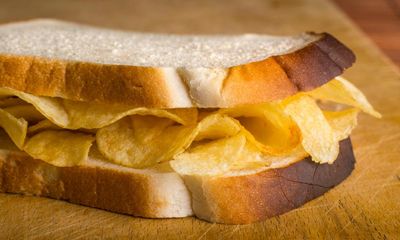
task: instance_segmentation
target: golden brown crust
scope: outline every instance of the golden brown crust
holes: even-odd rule
[[[25,56],[0,55],[0,87],[9,87],[21,91],[41,96],[59,97],[67,99],[82,101],[91,101],[107,103],[112,103],[129,104],[137,106],[168,106],[171,96],[168,95],[162,73],[157,68],[114,65],[106,65],[91,63],[72,62]]]
[[[281,99],[295,94],[298,90],[288,77],[283,69],[278,63],[274,57],[262,61],[251,63],[230,68],[227,77],[224,81],[222,92],[224,100],[228,105],[234,105],[251,104]]]
[[[278,56],[271,57],[261,61],[233,67],[229,69],[228,77],[225,79],[223,91],[222,92],[226,101],[231,105],[250,104],[265,102],[282,99],[292,95],[300,91],[308,91],[320,86],[342,73],[347,68],[351,66],[355,60],[355,56],[350,50],[329,34],[323,33],[320,39],[294,52]]]
[[[62,168],[53,166],[20,153],[10,153],[4,158],[0,157],[0,192],[17,193],[28,195],[40,196],[64,200],[78,204],[131,215],[151,218],[168,217],[183,217],[192,215],[192,211],[190,208],[190,197],[181,180],[175,173],[154,175],[148,172],[136,173],[116,170],[109,168],[88,166],[76,167],[68,167]],[[168,192],[162,193],[157,188],[163,186],[157,186],[158,178],[169,183],[169,187]],[[175,194],[177,201],[183,201],[188,203],[176,206],[177,202],[171,202],[168,196],[164,198],[163,194]],[[182,192],[180,188],[184,188]]]
[[[342,181],[350,174],[354,167],[354,158],[350,140],[346,139],[340,143],[340,154],[337,159],[332,165],[326,164],[321,165],[313,162],[308,158],[285,168],[270,170],[245,176],[201,178],[187,185],[192,194],[191,201],[184,184],[176,180],[177,174],[171,172],[173,180],[157,176],[153,176],[149,173],[131,173],[108,168],[91,166],[59,168],[31,158],[24,154],[10,153],[4,156],[0,154],[0,192],[19,193],[60,199],[79,204],[131,215],[156,218],[165,217],[180,217],[192,215],[191,203],[196,216],[208,221],[232,224],[243,224],[258,221],[290,211],[321,195]],[[168,203],[157,193],[160,189],[170,198]],[[176,190],[182,187],[184,191]]]
[[[0,87],[8,87],[36,95],[59,97],[74,100],[118,104],[126,104],[135,106],[168,108],[181,107],[191,107],[190,103],[183,106],[178,103],[177,96],[188,95],[170,89],[171,80],[167,74],[163,74],[163,69],[159,68],[102,64],[53,60],[29,56],[0,55]],[[355,61],[355,56],[351,51],[329,34],[323,33],[317,40],[302,48],[290,53],[268,58],[264,60],[233,67],[226,69],[228,73],[224,80],[221,95],[225,107],[230,107],[235,105],[265,102],[284,98],[300,91],[310,90],[319,86],[339,75]],[[211,107],[223,107],[221,106],[207,106]]]
[[[344,180],[353,171],[355,162],[350,139],[347,139],[340,142],[340,153],[334,164],[320,164],[313,162],[309,158],[293,164],[288,167],[266,171],[256,174],[244,176],[237,176],[221,178],[205,178],[196,180],[198,185],[201,181],[202,193],[207,202],[202,204],[207,206],[211,211],[207,214],[202,213],[198,214],[195,205],[194,210],[195,214],[208,221],[230,224],[244,224],[263,220],[270,217],[282,214],[296,208],[313,199],[323,194]]]

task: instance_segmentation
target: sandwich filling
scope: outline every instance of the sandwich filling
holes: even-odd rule
[[[163,109],[135,108],[128,106],[81,102],[49,97],[37,96],[7,88],[0,88],[0,125],[18,148],[34,158],[62,167],[85,165],[92,151],[101,152],[104,161],[132,168],[147,168],[168,163],[177,173],[185,175],[219,175],[238,170],[247,170],[278,166],[298,161],[308,156],[314,161],[320,163],[333,163],[339,154],[339,141],[347,138],[356,125],[359,111],[363,111],[375,117],[380,117],[379,113],[374,110],[365,97],[353,84],[339,77],[310,92],[302,92],[280,101],[221,109]],[[335,103],[333,110],[331,103]]]

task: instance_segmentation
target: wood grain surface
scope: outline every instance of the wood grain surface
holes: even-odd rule
[[[361,0],[334,0],[343,11],[358,25],[399,68],[400,66],[400,0],[367,0],[369,1]]]
[[[307,30],[324,31],[332,33],[354,50],[358,58],[357,64],[344,74],[364,92],[372,103],[383,115],[383,119],[375,119],[363,114],[359,120],[359,125],[352,137],[357,161],[355,170],[345,182],[321,197],[289,213],[259,223],[247,225],[228,225],[212,224],[192,218],[158,220],[135,218],[48,199],[6,194],[0,194],[0,239],[167,239],[351,239],[400,239],[400,114],[400,73],[388,59],[329,1],[306,0],[291,0],[271,1],[255,0],[241,1],[237,0],[225,1],[206,0],[202,1],[166,0],[150,1],[83,1],[65,0],[61,1],[41,0],[32,1],[2,0],[0,4],[0,23],[39,17],[50,17],[110,27],[140,31],[168,32],[173,33],[254,33],[292,34]]]

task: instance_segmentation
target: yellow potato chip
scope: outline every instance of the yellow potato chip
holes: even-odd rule
[[[72,129],[80,129],[78,128],[92,129],[101,128],[110,124],[128,115],[151,115],[168,118],[184,125],[192,124],[197,121],[197,109],[175,109],[171,110],[140,108],[134,108],[129,106],[117,105],[111,105],[65,100],[57,98],[33,96],[33,95],[8,88],[0,88],[0,95],[14,95],[31,104],[48,119],[55,124],[63,128]]]
[[[44,130],[62,130],[62,128],[56,125],[47,119],[46,119],[44,120],[43,120],[34,125],[28,127],[28,134],[31,135]]]
[[[241,124],[245,129],[242,130],[253,144],[260,148],[261,151],[267,154],[272,154],[277,155],[286,154],[299,145],[301,141],[300,132],[295,122],[288,116],[284,113],[281,105],[273,103],[266,103],[264,104],[245,106],[228,109],[221,109],[219,112],[227,114],[239,120]]]
[[[340,141],[349,137],[353,129],[356,127],[357,123],[357,118],[359,111],[358,109],[350,108],[352,109],[348,109],[341,111],[337,112],[325,111],[323,113],[325,117],[328,121],[330,125],[334,132],[335,137],[337,141]]]
[[[29,94],[12,89],[8,88],[0,88],[0,95],[11,95],[16,96],[25,101],[31,104],[41,113],[48,119],[59,126],[64,127],[68,126],[69,122],[68,115],[63,106],[61,99],[56,98],[44,97],[40,97]]]
[[[63,104],[69,117],[69,123],[68,128],[74,129],[81,128],[93,129],[94,128],[101,128],[119,120],[126,116],[133,115],[150,115],[164,118],[168,118],[184,125],[193,124],[197,121],[197,109],[193,108],[185,109],[171,109],[166,110],[160,109],[136,108],[120,105],[108,105],[64,100]]]
[[[17,118],[15,117],[11,114],[4,110],[0,109],[0,127],[2,127],[6,132],[17,147],[21,149],[22,148],[25,141],[27,131],[28,123],[22,118]]]
[[[31,122],[36,122],[45,119],[45,117],[31,105],[26,103],[24,104],[17,105],[13,106],[10,106],[3,109],[8,112],[14,116],[18,118],[24,118],[26,121]]]
[[[210,115],[215,114],[218,110],[218,108],[202,108],[198,109],[199,113],[198,114],[198,121],[200,121]]]
[[[18,105],[22,104],[26,104],[26,102],[18,98],[14,97],[7,97],[0,99],[0,108],[4,108]]]
[[[151,116],[132,116],[127,117],[99,130],[96,135],[96,140],[99,151],[110,161],[119,164],[131,167],[140,168],[148,167],[162,161],[170,160],[175,153],[184,151],[191,142],[194,137],[190,137],[195,126],[176,126],[172,120]]]
[[[200,141],[204,139],[215,139],[222,138],[235,135],[241,131],[241,127],[239,122],[232,118],[225,115],[219,114],[213,114],[209,115],[200,121],[196,128],[195,132],[196,138],[195,136],[195,141]]]
[[[180,126],[174,125],[174,121],[168,119],[151,116],[135,116],[127,117],[99,130],[96,135],[96,140],[99,151],[110,161],[119,164],[132,167],[141,168],[148,167],[160,162],[171,160],[175,155],[184,151],[195,141],[220,138],[237,134],[240,130],[240,126],[238,122],[229,117],[218,114],[214,114],[205,118],[196,125],[184,126]]]
[[[90,135],[79,133],[74,133],[70,131],[60,131],[48,130],[39,133],[27,140],[23,150],[34,158],[42,160],[56,166],[60,166],[63,167],[80,165],[87,160],[88,154],[94,138]]]
[[[164,109],[152,109],[146,108],[140,112],[136,113],[139,115],[149,115],[167,118],[172,120],[183,125],[189,125],[196,124],[198,119],[198,109],[196,108],[186,108]]]
[[[302,160],[309,156],[309,155],[304,149],[302,145],[299,145],[299,146],[292,150],[291,152],[281,156],[268,156],[268,161],[272,162],[271,163],[269,167],[270,168],[281,168],[289,166],[294,163]]]
[[[302,137],[302,144],[306,152],[308,152],[311,156],[313,161],[321,163],[332,163],[337,157],[339,153],[339,145],[337,140],[331,127],[320,109],[313,99],[307,96],[298,95],[289,99],[284,102],[285,107],[285,111],[297,124],[301,131]]]
[[[380,118],[381,116],[370,104],[362,92],[358,89],[351,83],[343,78],[339,77],[330,81],[326,84],[320,87],[309,92],[307,94],[315,98],[323,100],[327,100],[347,105],[355,107],[373,116]]]
[[[246,136],[243,134],[239,134],[234,136],[213,141],[209,143],[198,146],[188,151],[178,155],[170,163],[171,167],[177,172],[182,175],[218,175],[226,173],[233,170],[244,169],[251,169],[266,166],[270,163],[261,155],[257,148],[248,143]]]

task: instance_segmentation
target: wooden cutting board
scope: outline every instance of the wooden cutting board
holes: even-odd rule
[[[174,239],[178,238],[195,239],[231,238],[236,239],[265,239],[322,238],[391,239],[400,238],[400,73],[355,26],[333,5],[327,1],[305,0],[265,1],[261,0],[247,1],[234,0],[228,1],[189,1],[185,0],[163,1],[67,1],[36,0],[32,1],[2,0],[0,4],[0,23],[39,17],[50,17],[110,27],[140,31],[148,31],[178,33],[244,33],[248,32],[282,34],[292,34],[307,30],[331,32],[354,50],[358,58],[357,64],[344,74],[365,93],[371,102],[384,116],[380,120],[364,115],[359,118],[359,126],[352,135],[357,162],[355,171],[344,183],[317,199],[296,210],[260,223],[239,226],[211,224],[193,218],[158,220],[135,218],[53,200],[15,195],[0,194],[0,239],[51,239],[112,238],[135,239],[141,238]]]

